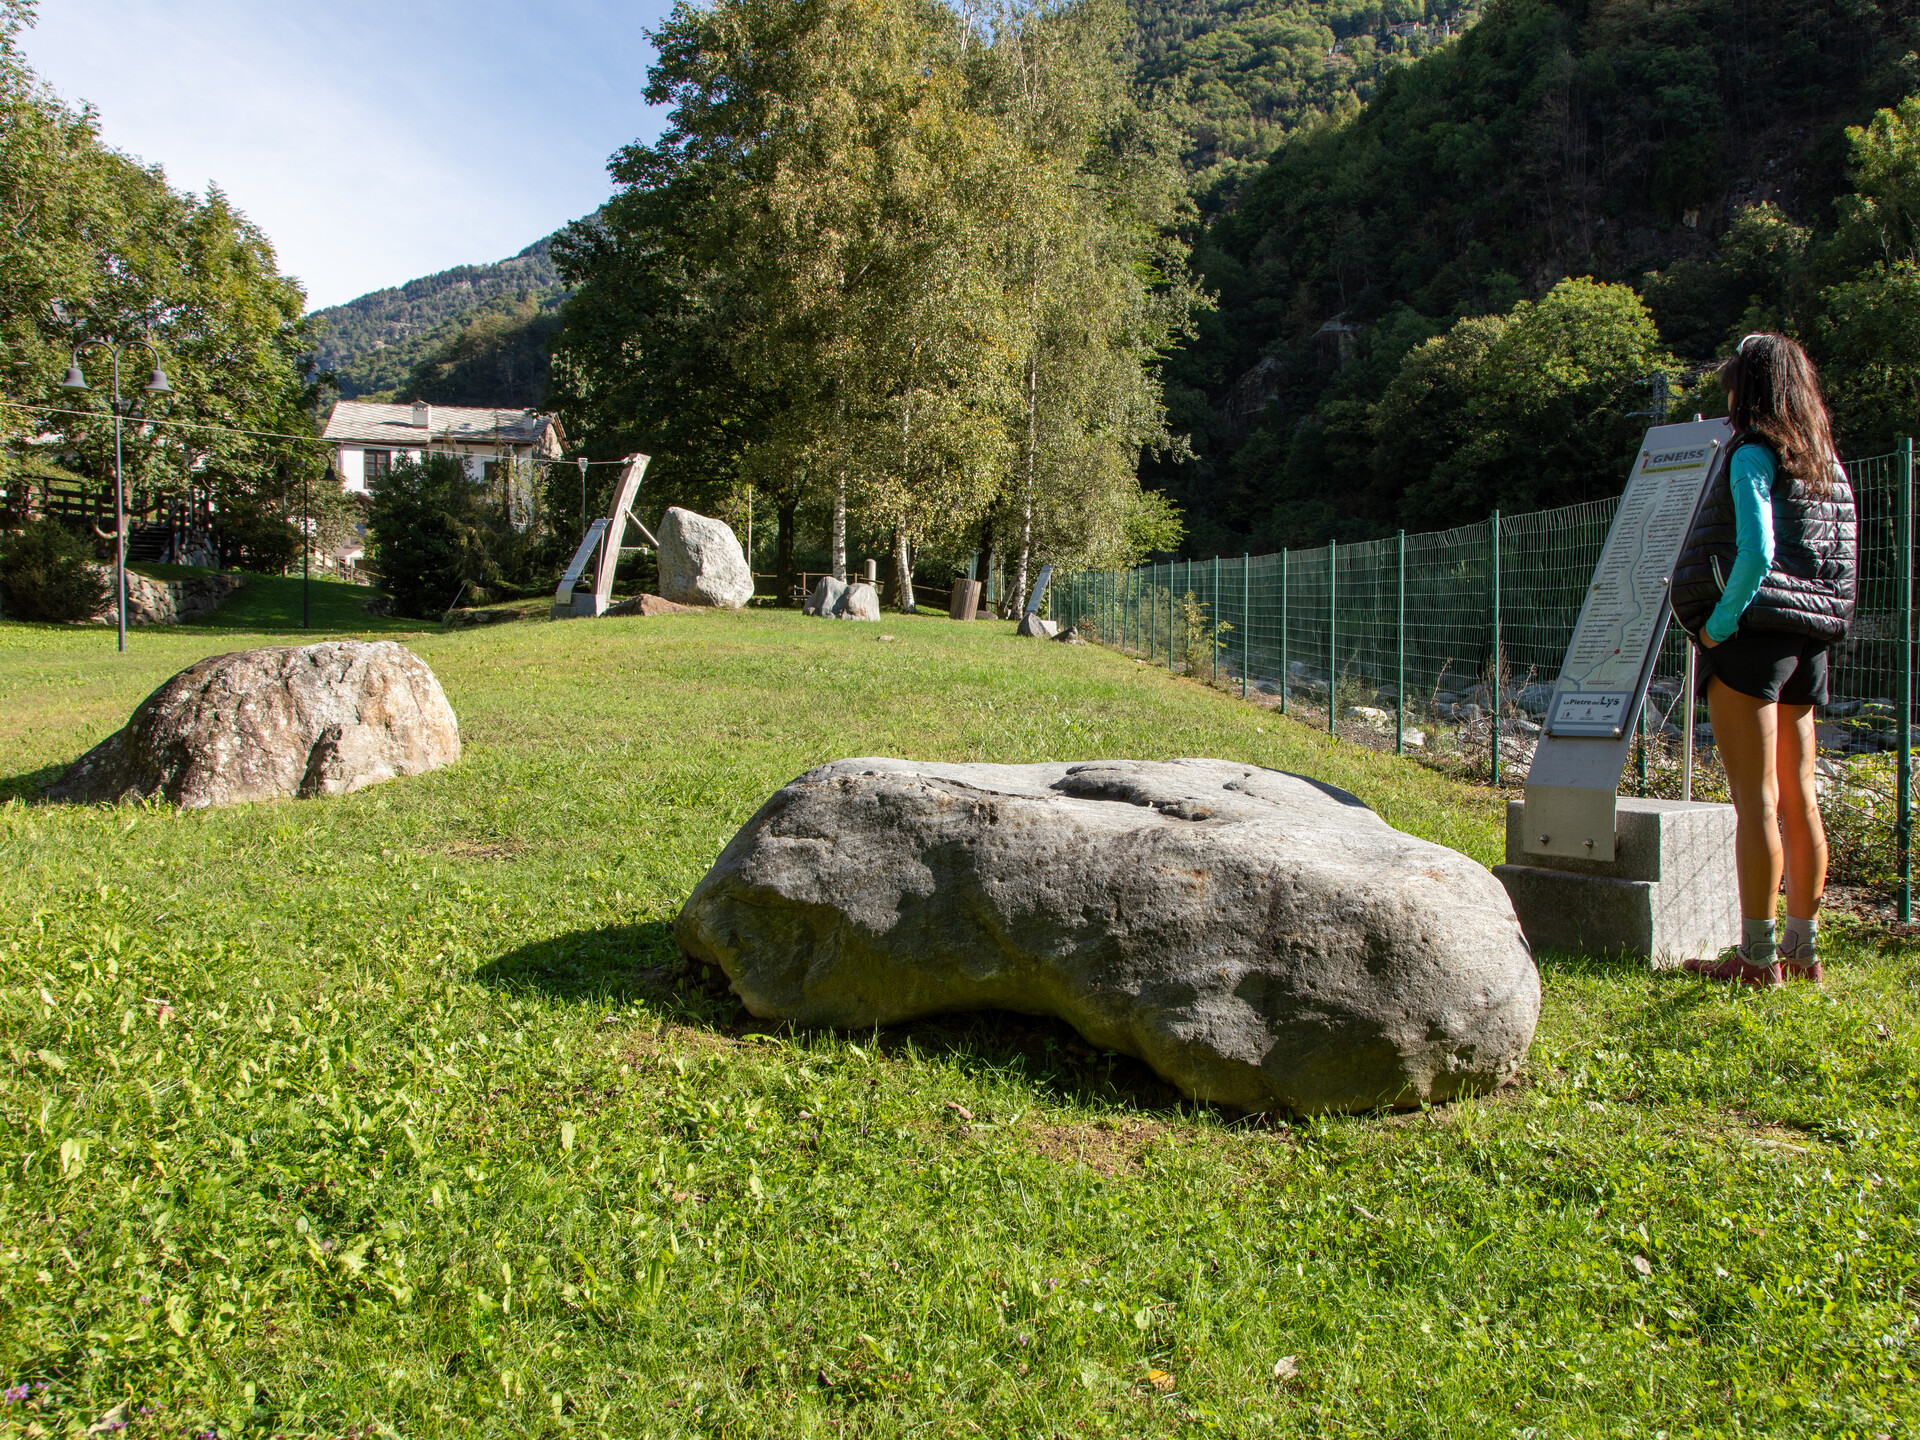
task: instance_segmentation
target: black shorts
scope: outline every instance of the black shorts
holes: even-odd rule
[[[1698,648],[1698,682],[1700,694],[1705,695],[1708,676],[1715,676],[1735,692],[1769,703],[1793,705],[1824,705],[1828,703],[1828,641],[1806,636],[1770,634],[1744,634],[1737,631],[1732,638],[1710,649]]]

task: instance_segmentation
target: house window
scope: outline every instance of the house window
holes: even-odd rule
[[[363,475],[368,482],[379,476],[390,474],[392,467],[392,452],[388,450],[364,450]]]

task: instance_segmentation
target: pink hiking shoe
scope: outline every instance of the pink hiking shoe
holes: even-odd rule
[[[1759,988],[1779,988],[1785,983],[1781,964],[1777,961],[1765,965],[1748,962],[1735,946],[1714,959],[1688,958],[1683,963],[1682,968],[1707,979]]]

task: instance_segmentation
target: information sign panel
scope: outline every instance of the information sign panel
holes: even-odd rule
[[[1655,655],[1668,624],[1670,578],[1707,485],[1734,434],[1724,419],[1655,427],[1646,433],[1582,605],[1529,772],[1523,818],[1523,852],[1605,861],[1614,859],[1617,787]]]
[[[1724,420],[1657,427],[1649,431],[1635,463],[1588,590],[1563,665],[1548,718],[1548,731],[1555,736],[1619,736],[1633,718],[1654,648],[1665,635],[1670,579],[1708,478],[1731,431]]]

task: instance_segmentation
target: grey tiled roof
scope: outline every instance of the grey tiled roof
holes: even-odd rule
[[[533,410],[442,406],[431,406],[428,428],[415,426],[413,405],[339,401],[331,409],[322,437],[328,440],[418,448],[433,443],[459,442],[539,446],[551,431],[558,440],[555,417]]]

